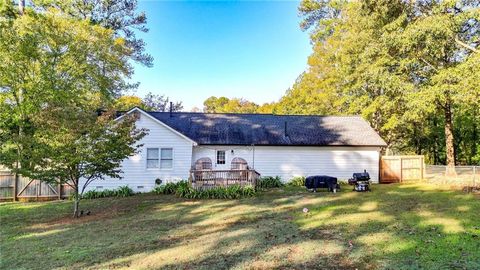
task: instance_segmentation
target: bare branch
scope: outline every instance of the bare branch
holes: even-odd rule
[[[479,53],[480,53],[480,50],[476,49],[476,48],[469,45],[461,41],[457,38],[455,38],[455,42],[459,45],[474,52]]]
[[[438,69],[431,64],[429,62],[422,58],[420,58],[423,62],[433,69],[438,72]]]

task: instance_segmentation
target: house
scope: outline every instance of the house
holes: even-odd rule
[[[135,107],[126,114],[135,113],[139,116],[136,124],[138,128],[146,128],[150,133],[141,140],[142,147],[140,153],[124,161],[121,168],[123,172],[122,179],[110,179],[94,181],[88,189],[112,189],[126,184],[136,191],[150,191],[155,185],[155,179],[161,179],[163,183],[191,178],[191,170],[225,171],[244,168],[254,170],[263,176],[279,176],[285,182],[296,176],[303,176],[323,174],[347,180],[355,172],[369,171],[373,181],[378,183],[380,151],[386,144],[367,122],[358,116],[327,116],[248,114],[222,114],[179,112],[147,112]]]

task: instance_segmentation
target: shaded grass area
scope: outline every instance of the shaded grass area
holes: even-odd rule
[[[301,188],[287,187],[260,193],[257,197],[238,200],[188,200],[169,195],[141,195],[125,198],[106,198],[82,202],[82,208],[90,210],[93,214],[76,220],[71,219],[72,202],[22,203],[9,203],[0,205],[0,269],[121,269],[125,268],[144,269],[258,269],[299,268],[320,269],[480,269],[480,197],[426,184],[409,184],[405,185],[376,185],[371,193],[356,193],[347,188],[336,194],[324,192],[308,193]],[[310,210],[306,213],[301,210],[305,207]]]

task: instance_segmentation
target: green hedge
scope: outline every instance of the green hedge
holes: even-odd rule
[[[197,190],[192,187],[187,181],[182,181],[175,183],[167,183],[166,185],[158,186],[152,191],[157,194],[174,194],[179,197],[193,199],[236,199],[244,197],[250,197],[255,195],[255,189],[249,186],[245,187],[242,187],[238,185],[234,185],[226,187],[217,187],[209,189],[201,190]]]
[[[126,197],[131,196],[135,194],[133,190],[130,187],[126,186],[122,186],[117,189],[106,189],[102,191],[92,190],[85,192],[82,196],[83,199],[92,199],[110,197]]]
[[[262,177],[257,180],[257,182],[256,187],[259,188],[263,189],[274,188],[283,187],[284,185],[282,182],[280,177],[278,176],[273,177],[269,176],[265,176],[267,177]]]
[[[287,184],[289,186],[304,186],[305,184],[305,177],[303,176],[297,176],[299,177],[295,177],[291,179],[290,180]]]

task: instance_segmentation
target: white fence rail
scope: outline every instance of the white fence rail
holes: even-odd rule
[[[480,166],[455,166],[455,173],[452,175],[447,175],[447,166],[441,165],[425,165],[425,173],[424,177],[428,182],[442,184],[462,185],[471,186],[480,186]]]

